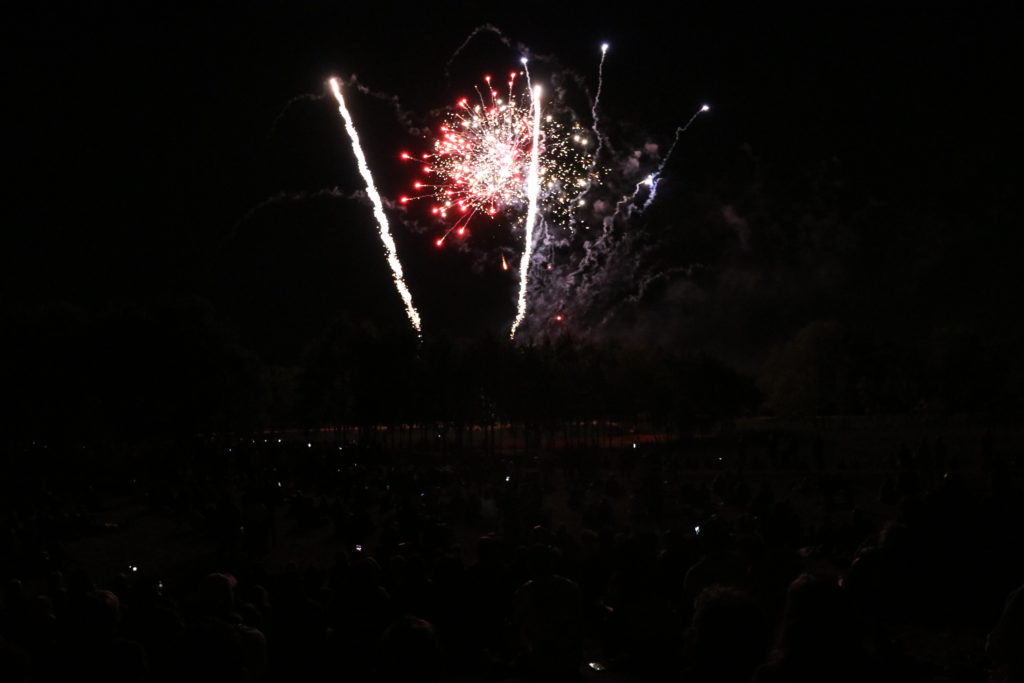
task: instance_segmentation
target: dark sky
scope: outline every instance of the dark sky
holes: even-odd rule
[[[750,360],[812,320],[834,319],[916,335],[947,325],[1013,336],[1019,330],[1016,264],[1022,247],[1014,198],[1019,182],[1017,94],[1022,64],[1011,3],[909,11],[862,3],[824,3],[812,11],[704,3],[665,10],[649,3],[625,3],[619,15],[582,4],[553,12],[514,2],[500,9],[469,2],[403,7],[336,2],[259,5],[228,3],[67,6],[51,3],[7,17],[7,161],[14,174],[1,264],[8,308],[65,301],[90,309],[122,301],[199,296],[264,355],[283,354],[341,313],[402,324],[402,311],[390,285],[368,208],[344,197],[361,188],[334,105],[324,98],[327,77],[356,75],[371,89],[396,95],[418,116],[450,103],[485,73],[514,69],[517,55],[490,34],[479,35],[445,74],[446,61],[474,28],[488,22],[551,63],[538,61],[538,79],[571,68],[596,87],[597,45],[609,41],[601,115],[621,154],[651,142],[663,153],[675,129],[704,101],[714,107],[685,134],[653,210],[611,239],[608,267],[567,300],[559,280],[539,295],[535,333],[555,311],[571,311],[576,332],[712,348]],[[434,250],[435,226],[420,234],[400,223],[396,237],[428,329],[465,335],[502,330],[511,316],[515,282],[492,267],[499,249],[515,249],[515,241],[481,233],[468,250]],[[383,195],[396,198],[409,178],[395,156],[415,142],[381,101],[363,96],[351,103]],[[579,239],[551,257],[560,272],[573,271],[585,252]],[[283,326],[297,331],[290,342],[271,330]]]

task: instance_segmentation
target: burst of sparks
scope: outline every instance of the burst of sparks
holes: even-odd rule
[[[339,111],[344,121],[360,173],[366,185],[366,190],[373,206],[373,211],[378,224],[379,234],[385,250],[388,263],[392,271],[393,280],[405,307],[407,315],[418,336],[421,334],[421,323],[419,314],[413,303],[411,293],[404,279],[402,267],[397,255],[396,245],[391,235],[387,218],[384,212],[382,200],[376,188],[364,154],[351,116],[347,108],[338,80],[332,77],[330,84],[333,93],[339,104]]]
[[[538,148],[538,197],[545,210],[558,219],[576,207],[575,196],[593,175],[590,133],[576,122],[567,126],[550,114],[542,119],[540,136],[535,141],[531,131],[532,107],[525,104],[516,96],[516,79],[520,74],[511,71],[506,82],[507,90],[500,93],[490,76],[485,77],[486,90],[478,89],[477,99],[461,98],[439,128],[431,153],[415,155],[403,151],[400,159],[418,164],[425,177],[412,183],[413,195],[399,198],[402,203],[420,199],[433,199],[430,214],[450,221],[448,229],[434,244],[442,247],[452,232],[463,237],[474,216],[520,215],[529,203],[527,178],[534,148]]]

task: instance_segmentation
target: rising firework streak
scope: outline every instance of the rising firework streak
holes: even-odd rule
[[[407,315],[418,336],[421,334],[421,323],[419,314],[413,303],[411,292],[404,280],[402,267],[397,255],[396,245],[391,235],[387,218],[384,212],[382,201],[376,188],[350,114],[348,110],[337,78],[331,78],[330,85],[333,93],[339,104],[339,109],[349,136],[360,173],[366,185],[367,194],[372,202],[374,215],[377,220],[379,233],[393,277],[396,288],[405,306]]]
[[[537,203],[539,191],[539,155],[540,133],[540,110],[541,86],[536,86],[532,92],[533,120],[531,157],[527,185],[527,191],[529,203],[525,227],[525,233],[524,248],[520,266],[520,283],[517,312],[510,331],[510,338],[514,340],[517,329],[524,319],[526,308],[526,299],[528,270],[533,248],[533,234],[534,226],[537,216]]]

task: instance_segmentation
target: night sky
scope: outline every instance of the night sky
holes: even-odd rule
[[[539,82],[575,71],[594,92],[600,42],[609,41],[601,117],[618,156],[609,156],[610,196],[638,179],[619,172],[632,151],[646,149],[636,174],[652,170],[680,125],[705,101],[714,107],[683,135],[650,211],[607,237],[607,253],[572,291],[559,276],[577,269],[594,236],[573,237],[545,257],[553,266],[549,280],[539,280],[526,340],[552,332],[551,315],[565,314],[565,328],[583,337],[712,351],[741,367],[756,368],[771,350],[814,322],[831,321],[896,340],[926,339],[948,329],[1009,345],[1021,338],[1018,258],[1022,245],[1013,193],[1019,185],[1015,99],[1022,65],[1011,4],[899,11],[868,4],[826,3],[813,11],[700,4],[668,11],[644,2],[625,5],[620,16],[581,4],[553,11],[513,2],[501,8],[465,3],[407,6],[285,2],[275,8],[230,3],[75,6],[47,5],[7,17],[7,167],[12,170],[0,264],[10,336],[36,324],[33,310],[65,306],[92,316],[113,308],[190,301],[268,363],[286,363],[339,316],[401,327],[405,317],[390,282],[368,205],[349,197],[361,187],[348,142],[324,82],[335,75],[397,97],[419,126],[438,124],[431,111],[450,104],[488,73],[516,68],[519,55],[488,30],[475,37],[445,72],[449,58],[475,27],[489,23],[532,54]],[[496,267],[499,252],[520,253],[506,226],[480,226],[462,249],[432,246],[440,227],[414,208],[397,215],[396,238],[428,334],[462,337],[504,333],[513,315],[515,278]],[[393,199],[405,191],[412,174],[398,162],[398,152],[421,144],[385,100],[353,94],[349,100],[382,194]],[[589,126],[589,107],[579,98],[581,118]]]

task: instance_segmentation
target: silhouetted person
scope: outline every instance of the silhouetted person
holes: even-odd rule
[[[582,616],[581,593],[576,583],[555,573],[557,551],[551,547],[537,545],[530,548],[528,555],[532,578],[517,590],[514,597],[515,622],[519,628],[520,641],[524,651],[524,673],[527,680],[546,681],[575,680],[579,675],[578,671],[582,657]]]
[[[807,574],[803,574],[792,582],[788,591],[778,641],[768,660],[757,672],[752,680],[756,683],[819,683],[825,681],[840,683],[867,682],[875,683],[877,674],[863,646],[862,635],[846,596],[835,582]]]
[[[760,607],[745,591],[732,587],[716,585],[704,589],[698,596],[695,602],[693,619],[686,635],[686,680],[695,682],[746,683],[763,659],[768,645],[768,629]]]
[[[244,624],[235,609],[234,592],[237,582],[233,575],[214,573],[206,576],[200,584],[198,614],[186,627],[183,637],[185,650],[182,663],[185,667],[184,677],[201,681],[247,681],[258,680],[262,675],[267,663],[266,640],[261,632]]]
[[[120,620],[120,603],[117,596],[106,590],[94,590],[83,604],[79,622],[67,633],[64,648],[66,655],[62,662],[62,675],[77,680],[120,682],[149,680],[149,675],[145,651],[139,643],[121,637],[117,631]]]
[[[442,680],[442,663],[441,652],[435,629],[429,622],[413,616],[404,616],[393,622],[382,634],[379,650],[378,680],[399,683],[411,682],[436,683]]]
[[[993,665],[991,680],[995,683],[1019,683],[1024,680],[1024,585],[1011,592],[1005,604],[1003,612],[994,628],[988,635],[986,643],[986,651]]]

